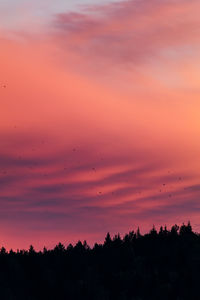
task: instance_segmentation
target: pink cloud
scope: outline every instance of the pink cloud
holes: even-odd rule
[[[200,8],[199,1],[195,0],[191,1],[162,1],[154,0],[148,1],[144,0],[136,1],[131,0],[102,6],[95,6],[88,11],[90,12],[61,14],[57,16],[55,23],[55,31],[60,41],[68,50],[75,51],[88,59],[94,60],[99,59],[101,64],[106,59],[106,65],[124,63],[142,64],[147,61],[154,59],[158,59],[164,54],[161,52],[172,51],[178,51],[180,46],[185,47],[192,43],[192,47],[199,46],[199,17],[197,12]]]

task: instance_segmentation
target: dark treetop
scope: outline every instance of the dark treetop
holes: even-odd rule
[[[31,245],[28,251],[22,250],[16,252],[10,251],[9,253],[2,247],[0,253],[0,300],[33,300],[44,299],[53,300],[62,299],[70,300],[74,299],[101,300],[165,300],[200,299],[200,235],[193,232],[190,223],[186,224],[179,227],[175,225],[169,230],[164,226],[157,232],[154,226],[148,234],[141,235],[139,230],[130,232],[121,238],[119,234],[112,238],[108,232],[104,244],[95,244],[92,249],[85,243],[79,242],[74,246],[70,245],[66,248],[60,243],[52,250],[45,249],[37,253]]]

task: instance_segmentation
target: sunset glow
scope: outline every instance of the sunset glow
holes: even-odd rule
[[[67,243],[85,239],[91,244],[96,241],[102,241],[107,231],[124,233],[139,226],[142,232],[149,230],[152,226],[179,224],[190,220],[195,231],[200,231],[200,53],[200,0],[149,0],[131,0],[112,2],[82,2],[80,6],[66,6],[59,1],[59,9],[50,9],[45,13],[42,9],[36,19],[35,10],[36,4],[17,11],[14,21],[0,23],[0,118],[0,242],[9,249],[26,248],[31,244],[41,249],[44,245],[51,247],[59,241]],[[7,7],[6,12],[10,19],[12,14]],[[25,21],[18,25],[18,18]]]

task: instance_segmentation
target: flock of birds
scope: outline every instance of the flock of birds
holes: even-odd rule
[[[4,169],[0,172],[4,175],[7,175],[8,172]],[[1,84],[1,88],[5,89],[7,87],[6,84]],[[95,167],[92,167],[92,171],[96,172],[97,171]],[[78,149],[74,148],[73,147],[72,152],[76,152],[77,150]],[[181,180],[183,179],[180,177],[178,177],[179,182]],[[33,166],[29,166],[29,169],[33,169]],[[166,185],[166,183],[163,183],[162,186],[165,187]],[[97,193],[100,195],[103,193],[100,191]],[[22,158],[21,156],[17,157],[21,160]],[[161,194],[162,190],[162,189],[160,189],[159,191]],[[169,194],[169,197],[172,197],[172,194]],[[16,129],[17,127],[15,124],[14,128]],[[44,174],[44,176],[48,176],[48,174]],[[66,166],[64,169],[65,170],[67,170]],[[42,144],[44,144],[44,141],[42,141]],[[35,151],[35,149],[32,149],[32,151]],[[112,195],[114,195],[114,192],[112,192]],[[37,164],[36,162],[35,167]],[[140,192],[139,192],[140,194],[142,193]]]
[[[29,169],[32,170],[36,167],[38,166],[38,165],[35,161],[34,166],[28,166]],[[4,169],[2,169],[1,174],[5,175],[4,176],[8,174],[8,172]],[[97,168],[96,167],[92,167],[91,170],[92,171],[96,173],[97,172]],[[98,195],[102,195],[103,193],[102,191],[98,191],[97,193]],[[77,150],[78,149],[74,148],[73,147],[72,152],[76,152]],[[19,157],[18,155],[18,159],[21,160],[24,158],[20,155]],[[163,188],[167,186],[167,185],[168,184],[164,183],[162,184]],[[177,177],[178,181],[181,181],[182,179],[182,177]],[[66,171],[69,169],[66,167],[64,167],[63,170]],[[44,176],[47,177],[48,175],[49,174],[45,173]],[[32,151],[36,151],[36,149],[34,148],[32,148]],[[172,197],[172,194],[169,194],[168,197]],[[160,189],[159,191],[160,193],[164,190]],[[111,192],[112,195],[116,194],[114,193],[116,192]],[[140,192],[142,191],[138,192],[140,194],[143,192]],[[44,145],[44,140],[43,143]]]

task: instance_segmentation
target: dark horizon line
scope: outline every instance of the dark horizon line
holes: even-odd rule
[[[112,238],[109,231],[108,231],[103,243],[94,242],[92,247],[88,245],[87,241],[84,239],[83,241],[79,240],[73,244],[71,243],[70,243],[65,247],[63,243],[59,242],[56,244],[54,248],[47,249],[47,247],[43,245],[43,250],[38,250],[37,252],[32,244],[30,245],[28,250],[24,249],[20,249],[14,250],[11,247],[9,251],[8,252],[4,246],[3,245],[0,249],[0,255],[3,254],[17,254],[21,253],[26,254],[31,253],[40,254],[46,252],[50,252],[61,249],[64,251],[68,251],[70,249],[76,248],[77,246],[81,246],[86,249],[89,250],[94,250],[96,246],[101,247],[105,245],[107,239],[109,239],[111,243],[117,240],[124,242],[126,238],[126,237],[130,236],[134,239],[144,238],[149,236],[160,237],[163,235],[168,236],[174,234],[172,235],[180,236],[185,234],[183,233],[190,233],[197,236],[200,236],[200,232],[194,232],[192,229],[191,223],[192,222],[188,221],[186,226],[184,222],[180,226],[176,224],[172,225],[170,229],[168,229],[166,224],[160,226],[159,230],[157,230],[155,225],[153,223],[152,229],[150,229],[148,233],[141,234],[139,225],[136,231],[132,230],[127,233],[126,233],[121,237],[120,233],[114,234],[113,234]]]

